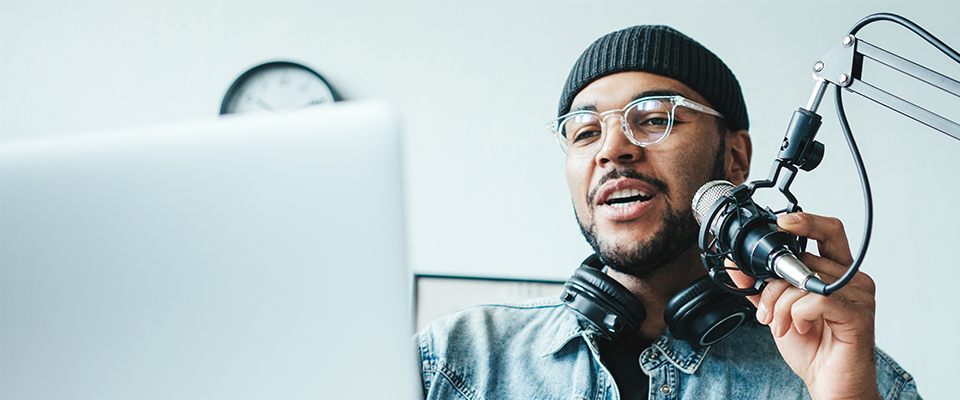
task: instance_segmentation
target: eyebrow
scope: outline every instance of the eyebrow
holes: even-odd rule
[[[664,96],[683,95],[679,92],[674,90],[664,89],[657,89],[653,90],[648,90],[640,93],[635,96],[631,101],[646,97],[657,96]],[[570,112],[583,111],[592,111],[596,112],[597,110],[596,106],[592,103],[587,103],[579,106],[570,110]]]

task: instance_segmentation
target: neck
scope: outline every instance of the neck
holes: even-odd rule
[[[607,270],[608,275],[619,282],[634,294],[644,306],[648,316],[643,322],[639,333],[642,338],[653,342],[666,331],[667,327],[663,314],[666,306],[675,294],[705,273],[700,258],[700,249],[696,246],[692,246],[675,260],[647,276],[640,278],[611,269]]]

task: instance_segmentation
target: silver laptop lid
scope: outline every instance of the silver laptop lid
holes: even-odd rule
[[[126,399],[401,398],[414,396],[416,378],[412,336],[410,277],[405,261],[398,122],[391,108],[377,101],[322,106],[281,116],[238,117],[4,145],[0,152],[0,395],[6,399]]]

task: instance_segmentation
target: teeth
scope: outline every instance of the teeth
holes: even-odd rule
[[[634,202],[620,203],[616,203],[608,204],[611,206],[615,208],[625,208],[633,205],[639,203],[639,201],[632,201]]]
[[[636,189],[626,189],[624,190],[617,191],[608,196],[608,200],[612,200],[622,198],[632,197],[639,196],[643,194],[645,198],[647,196]]]
[[[626,189],[618,191],[612,193],[607,197],[606,204],[616,208],[625,208],[646,200],[650,198],[648,195],[636,189]],[[622,199],[633,199],[630,201],[617,201]]]

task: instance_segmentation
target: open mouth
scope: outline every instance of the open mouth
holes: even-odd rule
[[[636,189],[626,189],[624,190],[617,191],[608,196],[604,204],[616,208],[625,208],[651,199],[652,197]]]

